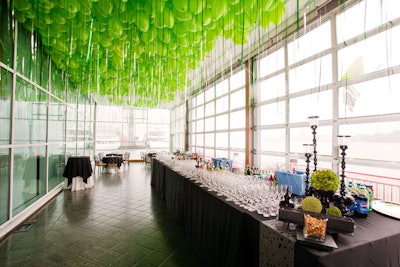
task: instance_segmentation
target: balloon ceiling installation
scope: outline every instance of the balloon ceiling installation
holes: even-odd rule
[[[195,69],[201,60],[214,48],[217,38],[221,37],[232,40],[235,45],[243,45],[247,42],[246,38],[257,25],[266,29],[272,24],[278,24],[285,13],[284,0],[60,0],[56,1],[46,0],[20,0],[13,1],[15,17],[27,30],[40,32],[42,43],[56,65],[68,75],[70,81],[81,88],[83,92],[108,97],[112,103],[151,107],[173,100],[175,91],[185,90],[189,83],[186,74],[191,69]]]

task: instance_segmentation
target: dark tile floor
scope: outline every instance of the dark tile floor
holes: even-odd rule
[[[183,228],[176,224],[170,215],[165,205],[153,191],[150,185],[151,168],[144,163],[130,163],[129,167],[124,165],[116,174],[103,172],[95,176],[95,187],[84,191],[63,191],[36,214],[29,219],[26,223],[32,223],[32,227],[26,232],[14,232],[0,243],[0,266],[134,266],[202,266],[200,257],[192,248],[185,235]]]

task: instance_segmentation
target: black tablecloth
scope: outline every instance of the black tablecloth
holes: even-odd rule
[[[178,223],[183,226],[188,237],[193,243],[196,249],[202,252],[203,256],[213,265],[224,266],[259,266],[259,223],[264,218],[256,213],[251,213],[244,209],[230,202],[225,201],[223,197],[217,196],[216,192],[211,192],[166,166],[157,160],[153,158],[152,167],[152,171],[151,184],[165,202],[171,214]]]
[[[122,159],[123,155],[124,154],[115,153],[109,153],[105,155],[108,156],[121,157]]]
[[[227,266],[258,266],[260,257],[259,242],[263,242],[263,247],[277,247],[285,237],[281,234],[281,240],[277,239],[274,244],[264,244],[267,240],[260,240],[260,221],[266,220],[257,214],[249,212],[217,195],[200,186],[194,182],[167,167],[156,159],[153,158],[151,184],[165,202],[170,212],[178,223],[183,226],[189,239],[193,242],[195,248],[202,252],[204,257],[212,261],[210,265]],[[339,234],[337,241],[338,248],[331,251],[317,250],[296,242],[294,249],[294,266],[371,266],[375,267],[382,266],[400,266],[400,220],[393,219],[371,211],[368,218],[354,218],[356,227],[353,236]],[[279,253],[272,257],[278,263],[283,254]],[[267,265],[274,263],[266,261]]]
[[[367,218],[354,218],[355,222],[355,228],[354,235],[350,236],[339,234],[336,242],[338,247],[332,251],[326,252],[309,248],[297,242],[295,248],[295,266],[302,266],[371,266],[375,267],[382,266],[400,266],[400,220],[393,219],[379,214],[375,212],[371,212]]]
[[[122,156],[105,156],[102,158],[102,162],[108,164],[117,164],[118,168],[120,168],[123,162],[123,160]]]
[[[69,157],[67,163],[66,167],[65,165],[63,176],[67,178],[68,178],[68,185],[72,184],[72,179],[77,176],[82,177],[84,182],[87,183],[87,179],[92,175],[92,168],[90,158],[87,156],[77,156],[73,157]]]

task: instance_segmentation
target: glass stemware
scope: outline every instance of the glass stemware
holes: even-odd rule
[[[156,157],[170,168],[179,173],[184,177],[190,180],[209,191],[216,192],[216,196],[223,197],[227,200],[251,212],[256,212],[266,218],[273,216],[277,216],[280,202],[288,192],[292,196],[292,188],[285,185],[277,185],[273,183],[268,179],[262,179],[258,176],[253,176],[229,172],[225,170],[209,170],[205,168],[200,168],[200,166],[196,161],[186,160],[177,160],[169,154],[160,154]]]

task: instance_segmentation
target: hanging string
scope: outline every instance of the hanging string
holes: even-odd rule
[[[390,75],[394,74],[392,69],[392,73],[391,71],[390,64],[390,60],[389,55],[392,55],[392,46],[390,46],[390,52],[388,47],[389,43],[389,39],[388,41],[389,35],[389,24],[391,30],[393,27],[393,23],[390,21],[388,21],[387,14],[387,12],[385,12],[385,16],[386,17],[382,18],[383,14],[383,5],[382,0],[381,1],[380,3],[381,7],[381,23],[383,19],[384,20],[385,26],[385,34],[386,44],[385,42],[386,50],[386,56],[387,70],[387,74],[389,89],[390,94],[392,91],[391,86],[391,82]],[[390,31],[391,33],[393,32],[391,31]]]
[[[90,23],[90,30],[89,37],[88,48],[87,53],[86,64],[88,64],[90,57],[92,41],[93,29],[93,16]],[[72,44],[72,35],[71,37],[71,46]]]

